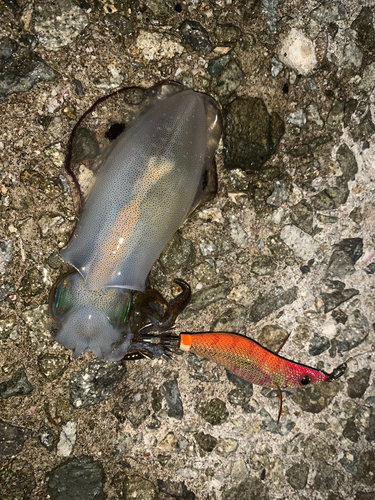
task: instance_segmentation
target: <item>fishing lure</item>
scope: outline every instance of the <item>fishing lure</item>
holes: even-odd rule
[[[277,389],[280,403],[278,422],[282,411],[282,396],[281,389],[293,389],[327,381],[332,381],[342,376],[346,369],[346,363],[340,364],[330,375],[312,368],[289,360],[270,351],[251,339],[238,334],[221,332],[222,333],[181,333],[178,337],[164,334],[159,341],[168,347],[177,347],[184,351],[201,356],[220,365],[241,378],[258,385]]]
[[[85,351],[93,352],[100,358],[115,360],[133,356],[137,349],[146,349],[156,356],[161,356],[163,349],[135,341],[135,336],[147,319],[163,329],[171,327],[179,311],[187,304],[190,297],[190,288],[183,280],[176,280],[182,289],[182,293],[168,304],[158,292],[146,290],[146,281],[151,268],[166,245],[183,222],[198,205],[215,195],[217,183],[213,157],[222,133],[222,118],[218,105],[210,96],[196,92],[176,83],[164,82],[146,91],[141,89],[118,90],[111,120],[107,123],[99,138],[95,134],[101,126],[97,119],[98,106],[85,113],[74,128],[69,143],[66,167],[78,191],[82,214],[67,247],[61,251],[62,258],[75,269],[56,283],[50,298],[50,312],[53,320],[52,333],[56,340],[69,349],[73,349],[76,357]],[[107,97],[100,100],[106,115],[111,104]],[[90,172],[83,181],[80,177],[83,169]],[[127,108],[118,115],[125,102]]]

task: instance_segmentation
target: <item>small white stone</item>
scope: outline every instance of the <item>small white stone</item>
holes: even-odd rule
[[[366,91],[370,93],[374,87],[375,85],[375,62],[372,62],[372,63],[365,67],[363,71],[362,80],[359,85],[359,88]]]
[[[228,295],[228,299],[231,300],[235,300],[233,301],[239,302],[246,306],[252,303],[253,299],[250,288],[245,284],[240,284],[232,289]]]
[[[324,123],[321,118],[320,116],[318,107],[315,103],[311,103],[306,109],[307,120],[317,126],[317,128],[322,129],[324,125]]]
[[[276,78],[283,68],[283,64],[278,60],[274,58],[271,62],[271,75]]]
[[[318,248],[318,244],[314,241],[312,237],[297,227],[293,225],[285,225],[281,231],[280,236],[283,242],[294,252],[295,256],[305,261],[307,261],[314,257],[316,252]]]
[[[198,215],[203,220],[216,222],[223,223],[224,221],[221,210],[216,207],[212,207],[205,210],[200,211]]]
[[[198,477],[198,472],[194,470],[187,468],[181,468],[176,471],[176,474],[182,478],[187,479],[197,479]]]
[[[336,335],[337,331],[337,328],[336,323],[333,319],[331,320],[327,320],[322,326],[322,334],[328,337],[328,338],[332,338]]]
[[[76,434],[77,426],[76,422],[70,421],[65,425],[62,428],[60,435],[60,439],[57,445],[57,456],[68,457],[72,453],[76,440]]]
[[[61,104],[56,98],[51,98],[48,104],[48,112],[52,114]]]
[[[295,205],[301,201],[303,197],[303,194],[301,190],[295,185],[293,185],[289,197],[289,202],[293,205]]]
[[[267,221],[271,224],[275,225],[279,225],[282,223],[284,216],[284,209],[281,207],[278,208],[278,209],[274,211],[271,215],[267,217]]]
[[[231,237],[235,244],[240,247],[242,248],[246,248],[248,243],[248,240],[246,232],[244,230],[238,222],[236,217],[234,215],[230,215],[229,218],[230,229]]]
[[[356,68],[360,68],[362,64],[363,54],[359,48],[355,43],[355,42],[350,40],[344,47],[343,58],[343,64],[346,68],[352,66]]]
[[[291,113],[287,116],[287,122],[300,128],[303,128],[306,124],[307,119],[305,111],[302,109],[298,110],[298,111]]]
[[[59,143],[45,149],[44,152],[52,161],[54,165],[61,168],[63,166],[65,159],[65,151],[62,147],[60,143]]]
[[[313,71],[313,70],[317,64],[314,43],[301,32],[293,28],[287,37],[283,41],[279,51],[279,58],[282,63],[298,72],[299,74],[306,75]]]
[[[142,52],[144,59],[149,61],[154,60],[170,59],[177,54],[181,54],[184,50],[184,47],[180,44],[167,36],[156,33],[152,33],[142,30],[136,40],[136,47]]]

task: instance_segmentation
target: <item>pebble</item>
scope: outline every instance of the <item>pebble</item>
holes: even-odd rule
[[[280,0],[262,0],[261,4],[262,12],[266,19],[267,25],[267,30],[271,33],[277,33],[277,22],[278,16],[277,7]]]
[[[228,45],[233,45],[240,39],[241,35],[241,30],[236,25],[229,23],[224,24],[220,24],[216,27],[215,31],[215,35],[219,43],[225,45],[230,44]]]
[[[189,304],[189,308],[185,310],[184,315],[190,315],[195,312],[206,307],[211,304],[227,297],[231,289],[231,282],[227,281],[204,287],[200,290],[192,295],[191,301]]]
[[[88,364],[83,370],[79,370],[72,374],[70,381],[70,401],[74,408],[84,408],[96,404],[104,399],[108,398],[111,393],[119,384],[125,372],[125,367],[119,362],[110,362],[96,359],[88,363]]]
[[[335,99],[332,104],[331,109],[328,115],[327,120],[327,126],[332,129],[337,129],[341,127],[342,125],[343,120],[344,116],[344,105],[345,105],[343,101],[338,99]]]
[[[314,481],[314,487],[319,491],[325,492],[332,491],[338,491],[339,485],[343,483],[344,477],[342,473],[326,462],[327,461],[322,460],[319,464],[318,462],[317,470]]]
[[[245,480],[248,476],[249,475],[249,471],[243,458],[242,457],[240,458],[234,462],[231,468],[231,475],[232,479],[236,482],[239,482]]]
[[[279,75],[283,68],[284,67],[282,63],[278,60],[274,58],[271,62],[271,74],[273,77],[277,77]]]
[[[228,309],[213,321],[210,327],[210,330],[217,331],[224,331],[236,333],[242,331],[246,330],[247,316],[247,308],[240,304],[238,304]]]
[[[85,12],[80,8],[71,0],[56,0],[53,2],[36,4],[34,8],[34,26],[35,32],[39,41],[47,50],[56,51],[70,44],[75,40],[88,24],[88,18]]]
[[[306,233],[311,235],[313,231],[313,224],[314,218],[313,209],[311,205],[305,200],[301,200],[300,202],[293,206],[290,210],[291,219],[294,225]]]
[[[52,214],[45,214],[39,218],[38,223],[40,230],[42,238],[51,237],[55,232],[57,228],[63,224],[64,220],[63,216]]]
[[[368,320],[358,309],[354,309],[349,316],[344,328],[340,328],[340,333],[336,336],[335,341],[337,347],[337,351],[340,353],[348,351],[356,347],[365,341],[369,333],[370,326]],[[353,289],[348,289],[348,295],[352,294],[356,295],[357,290]]]
[[[231,57],[227,54],[223,56],[222,57],[210,60],[208,64],[207,70],[210,76],[214,78],[217,77],[229,62]]]
[[[291,399],[304,411],[312,413],[320,413],[325,408],[329,406],[337,394],[340,390],[340,384],[336,383],[334,384],[318,384],[307,387],[292,394]]]
[[[2,460],[8,457],[12,457],[18,454],[22,450],[24,443],[29,435],[29,431],[26,429],[20,427],[14,426],[0,419],[0,459]]]
[[[351,258],[344,251],[337,249],[331,255],[327,270],[327,275],[334,276],[343,279],[347,276],[352,275],[355,271],[355,267],[353,266]]]
[[[283,328],[276,324],[270,324],[263,327],[260,333],[256,338],[257,342],[266,348],[273,352],[279,351],[280,347],[284,345],[289,336],[288,332]]]
[[[194,434],[195,439],[199,445],[205,452],[209,453],[213,451],[217,444],[218,440],[214,437],[209,434],[205,434],[204,432],[199,432]]]
[[[184,413],[183,406],[180,393],[176,379],[171,379],[173,380],[168,380],[161,385],[160,390],[164,397],[165,398],[168,409],[167,413],[169,417],[179,420],[182,420]]]
[[[274,185],[274,189],[271,195],[267,198],[266,202],[270,205],[276,207],[280,207],[284,201],[285,202],[288,198],[288,187],[285,181],[283,180],[278,180],[280,181],[275,181]]]
[[[228,219],[229,219],[229,221],[230,235],[233,241],[236,246],[242,248],[246,248],[248,244],[248,239],[247,235],[245,231],[239,223],[235,215],[230,215]]]
[[[359,85],[359,88],[367,93],[371,93],[375,86],[375,62],[373,62],[369,64],[364,68],[361,81]]]
[[[250,266],[250,271],[258,276],[272,276],[277,268],[277,264],[276,264],[271,257],[265,255],[253,261]]]
[[[178,499],[180,498],[186,500],[195,500],[196,498],[195,494],[191,491],[187,489],[186,485],[182,482],[174,482],[167,480],[158,479],[158,485],[160,493],[163,493],[170,497]]]
[[[364,368],[359,370],[355,375],[347,380],[348,387],[347,392],[349,397],[354,398],[361,398],[364,394],[369,385],[370,376],[372,371],[371,368]]]
[[[33,391],[33,387],[28,380],[25,370],[21,367],[14,371],[10,379],[0,383],[0,396],[4,399],[10,398],[10,397],[27,395]]]
[[[320,116],[318,107],[316,103],[310,103],[306,108],[306,117],[307,121],[317,127],[315,128],[321,129],[324,127],[324,123]]]
[[[69,355],[65,354],[59,354],[41,353],[38,357],[37,362],[40,373],[48,380],[54,380],[60,377],[64,373],[68,366],[70,361]]]
[[[329,339],[324,336],[320,335],[315,335],[309,343],[309,354],[312,356],[316,356],[321,354],[325,351],[330,347],[330,343]]]
[[[276,287],[269,292],[261,293],[250,308],[250,312],[249,319],[254,322],[258,322],[263,318],[280,309],[286,305],[290,304],[296,300],[298,295],[298,287],[293,287],[285,290],[281,287]]]
[[[155,59],[172,59],[176,54],[180,54],[184,51],[184,47],[169,36],[142,30],[141,30],[136,40],[136,46],[142,54],[143,58],[147,61],[151,61]]]
[[[285,225],[281,231],[280,236],[281,240],[293,251],[296,257],[302,260],[307,261],[315,257],[316,253],[318,249],[318,244],[314,240],[311,235],[306,233],[299,228],[293,225]]]
[[[268,112],[263,100],[256,98],[247,98],[241,97],[234,100],[224,108],[224,125],[225,167],[229,169],[257,170],[270,158],[277,147],[284,133],[285,129],[284,124],[280,116],[276,112],[271,116]]]
[[[220,425],[227,421],[229,414],[225,404],[220,398],[214,398],[208,401],[203,401],[197,406],[196,411],[203,419],[212,425]]]
[[[310,13],[311,17],[315,20],[320,24],[325,23],[331,23],[345,19],[347,15],[344,5],[338,1],[326,1],[321,3],[321,5],[315,9]]]
[[[350,148],[346,144],[342,144],[338,149],[336,153],[336,159],[338,162],[343,175],[343,179],[346,181],[351,181],[355,180],[355,177],[358,171],[358,167],[356,159],[354,154]]]
[[[130,499],[135,498],[138,500],[157,500],[158,494],[156,486],[150,481],[138,475],[125,475],[124,480],[124,498],[128,498]]]
[[[351,288],[341,291],[338,290],[331,293],[323,293],[321,294],[324,304],[324,309],[325,313],[327,313],[334,309],[343,303],[351,299],[351,298],[359,293],[357,289]]]
[[[45,63],[36,53],[25,47],[22,47],[7,37],[0,39],[0,94],[6,95],[17,92],[25,92],[31,89],[36,83],[56,80],[59,74]]]
[[[307,119],[306,112],[302,109],[298,110],[298,111],[291,113],[287,116],[287,122],[300,128],[302,128],[306,125]]]
[[[292,488],[296,490],[300,490],[304,489],[307,483],[309,473],[310,469],[309,465],[306,462],[300,461],[292,465],[286,472],[286,477],[288,482],[292,487]]]
[[[293,27],[288,36],[283,41],[279,50],[279,60],[290,68],[295,70],[298,74],[307,75],[313,71],[317,64],[314,43],[300,31],[294,28]]]
[[[47,425],[43,425],[39,430],[38,433],[38,437],[39,441],[48,451],[52,451],[54,448],[56,440],[56,434],[55,430],[51,427]]]
[[[212,50],[212,45],[210,41],[209,36],[206,30],[199,22],[191,20],[186,20],[180,25],[179,29],[181,36],[182,43],[191,47],[195,50],[204,54],[206,54]]]
[[[222,500],[269,500],[268,490],[266,486],[261,480],[256,477],[252,477],[248,478],[237,485],[223,491]]]
[[[205,238],[200,241],[199,246],[201,253],[203,257],[207,256],[215,252],[216,248],[216,247],[212,240],[208,239],[209,238]]]
[[[224,439],[219,440],[216,448],[216,452],[220,455],[224,457],[226,457],[233,453],[237,450],[238,446],[238,441],[234,439],[228,438]]]
[[[361,67],[363,58],[363,54],[355,42],[350,40],[344,47],[343,56],[343,65],[346,67],[353,67],[357,69]]]
[[[4,240],[0,241],[0,274],[4,274],[6,273],[6,269],[9,263],[12,259],[12,242],[10,241],[9,241]]]
[[[37,268],[33,268],[25,274],[21,280],[20,285],[18,289],[18,293],[25,299],[29,299],[42,293],[44,289],[44,282],[43,277],[41,273]]]
[[[94,461],[92,457],[88,455],[80,455],[64,461],[58,465],[47,474],[47,489],[51,499],[58,500],[70,500],[68,499],[81,500],[93,499],[98,500],[105,500],[104,485],[105,479],[103,467],[98,461]]]
[[[234,92],[241,83],[243,79],[243,73],[241,69],[235,61],[230,60],[228,64],[224,66],[223,70],[219,74],[217,80],[217,84],[215,88],[216,93],[220,96],[225,96]]]
[[[172,240],[163,251],[159,258],[160,263],[164,268],[174,270],[179,270],[184,267],[191,267],[194,263],[196,258],[196,254],[193,242],[181,236],[180,232],[177,232],[174,236]]]
[[[143,391],[135,393],[132,391],[127,391],[125,395],[115,406],[112,411],[113,414],[121,424],[128,420],[136,430],[149,416],[150,412],[149,407],[148,394]],[[157,422],[153,421],[150,426],[157,425]]]
[[[360,455],[356,474],[354,476],[354,480],[366,485],[367,486],[375,486],[375,476],[374,472],[375,468],[375,454],[374,450],[369,450],[365,451]]]
[[[59,441],[57,445],[57,455],[62,457],[66,457],[70,456],[73,451],[75,444],[76,440],[76,436],[77,426],[76,422],[70,421],[65,425],[63,425],[60,435]]]

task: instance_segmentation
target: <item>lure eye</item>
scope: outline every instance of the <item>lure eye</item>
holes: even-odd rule
[[[301,380],[301,385],[309,385],[311,381],[311,377],[309,375],[305,375]]]

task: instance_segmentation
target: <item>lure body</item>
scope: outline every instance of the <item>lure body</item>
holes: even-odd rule
[[[51,296],[50,306],[56,340],[79,355],[84,351],[92,351],[99,357],[110,360],[121,359],[131,346],[133,332],[129,328],[127,321],[132,304],[132,291],[145,292],[145,283],[152,266],[179,227],[198,204],[206,199],[207,176],[212,177],[213,156],[222,132],[222,122],[219,108],[212,98],[177,84],[164,83],[153,87],[147,94],[147,105],[131,126],[102,152],[98,167],[93,170],[93,181],[88,190],[82,214],[68,245],[61,253],[62,258],[77,270],[58,282]]]
[[[320,371],[286,359],[266,349],[256,342],[246,337],[237,334],[229,333],[181,333],[179,343],[180,349],[203,357],[224,367],[241,378],[257,385],[280,389],[292,389],[330,380],[330,376]]]

